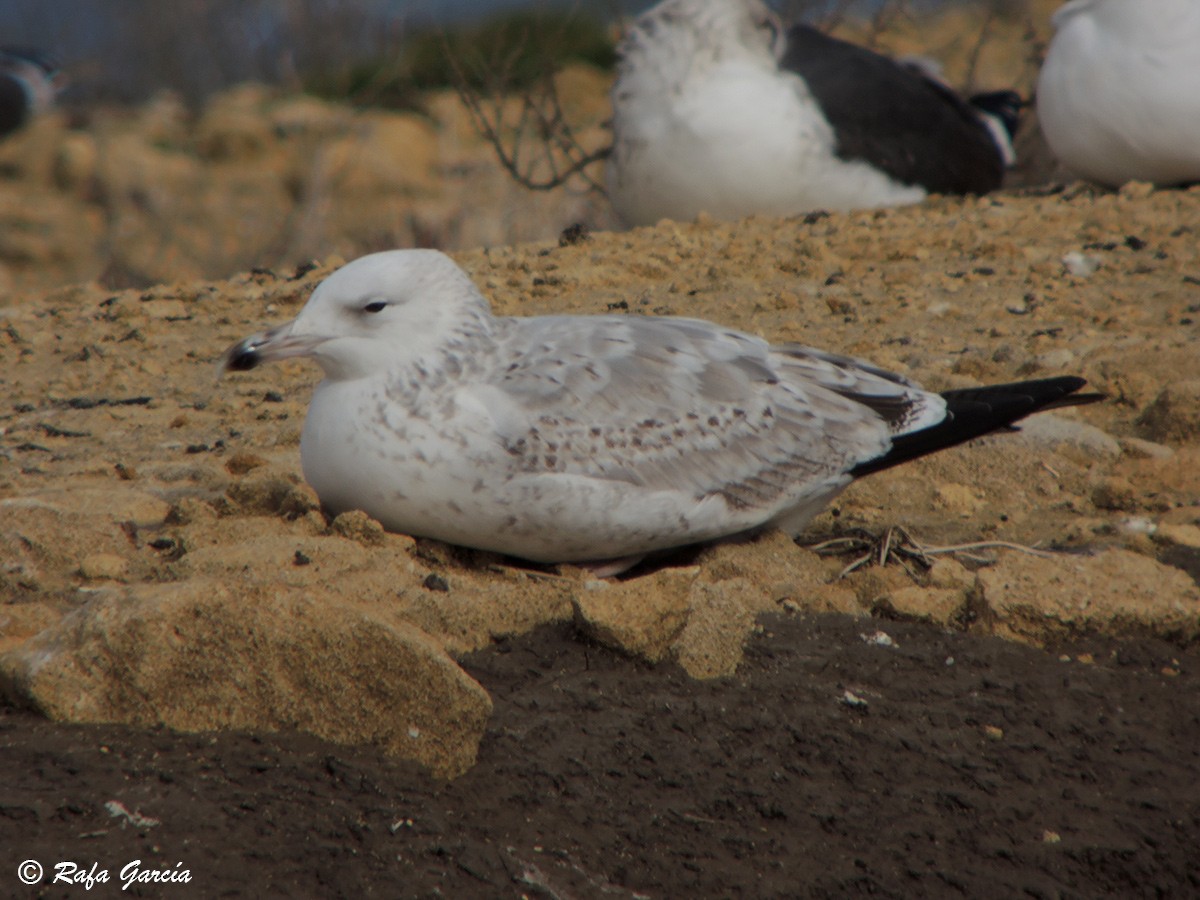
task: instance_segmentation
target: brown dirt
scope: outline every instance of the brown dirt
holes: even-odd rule
[[[499,642],[464,661],[497,704],[474,770],[447,785],[367,749],[340,748],[303,735],[172,734],[109,726],[60,726],[9,710],[0,719],[0,741],[8,773],[0,819],[0,876],[14,896],[78,896],[62,884],[20,895],[14,873],[19,861],[98,863],[114,878],[128,861],[190,870],[192,883],[142,891],[141,896],[667,897],[1026,896],[1040,897],[1190,896],[1200,889],[1194,835],[1200,821],[1200,704],[1196,700],[1200,655],[1154,641],[1085,643],[1052,653],[917,625],[823,615],[768,618],[736,677],[699,683],[671,665],[648,666],[586,642],[566,625]],[[104,809],[111,799],[162,824],[140,828],[122,824]],[[862,637],[879,627],[895,640],[892,647],[867,644]],[[112,882],[91,893],[118,896]],[[847,690],[868,705],[847,705]]]

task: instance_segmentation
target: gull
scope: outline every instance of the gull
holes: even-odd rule
[[[496,317],[467,274],[446,255],[432,250],[397,250],[366,255],[337,270],[319,284],[295,319],[231,345],[222,358],[222,370],[244,371],[270,361],[299,357],[314,359],[325,374],[312,396],[300,444],[303,473],[330,514],[361,509],[389,530],[544,563],[576,563],[608,576],[623,571],[651,553],[779,527],[794,536],[853,479],[1002,428],[1038,410],[1093,401],[1098,395],[1079,395],[1083,378],[1061,377],[937,394],[863,361],[790,343],[772,345],[761,338],[702,320],[631,315]]]
[[[790,215],[816,210],[843,210],[916,203],[930,194],[982,194],[998,188],[1014,159],[1011,140],[1022,100],[1009,90],[964,99],[948,87],[926,62],[896,61],[800,24],[785,30],[777,16],[759,0],[665,0],[638,17],[620,44],[617,79],[612,91],[614,146],[606,168],[607,190],[616,212],[628,226],[651,224],[662,218],[685,220],[704,212],[723,220],[755,214]]]
[[[1052,20],[1056,30],[1039,76],[1037,95],[1037,115],[1050,148],[1066,167],[1084,178],[1114,187],[1134,179],[1168,186],[1200,181],[1200,1],[1184,0],[1073,0],[1057,10]]]
[[[64,82],[57,65],[43,52],[26,48],[0,47],[0,138],[20,129],[35,117],[51,107]]]

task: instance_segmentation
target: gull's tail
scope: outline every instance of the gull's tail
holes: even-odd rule
[[[853,476],[860,477],[998,430],[1010,428],[1017,421],[1036,412],[1063,407],[1089,404],[1105,398],[1101,393],[1076,393],[1087,384],[1083,378],[1070,376],[1052,378],[974,388],[944,391],[941,395],[947,404],[946,417],[936,425],[894,437],[889,453],[863,463],[851,470]]]

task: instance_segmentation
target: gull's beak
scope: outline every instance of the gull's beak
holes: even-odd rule
[[[293,322],[288,323],[250,336],[228,348],[221,358],[220,372],[233,371],[247,371],[261,364],[278,360],[312,355],[316,347],[327,338],[311,335],[292,335]]]

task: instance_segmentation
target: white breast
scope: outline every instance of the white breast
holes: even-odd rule
[[[1167,185],[1200,180],[1200,3],[1190,0],[1077,0],[1064,6],[1055,17],[1057,30],[1040,75],[1037,96],[1039,120],[1051,148],[1067,168],[1089,179],[1115,186],[1130,180],[1145,180]]]

